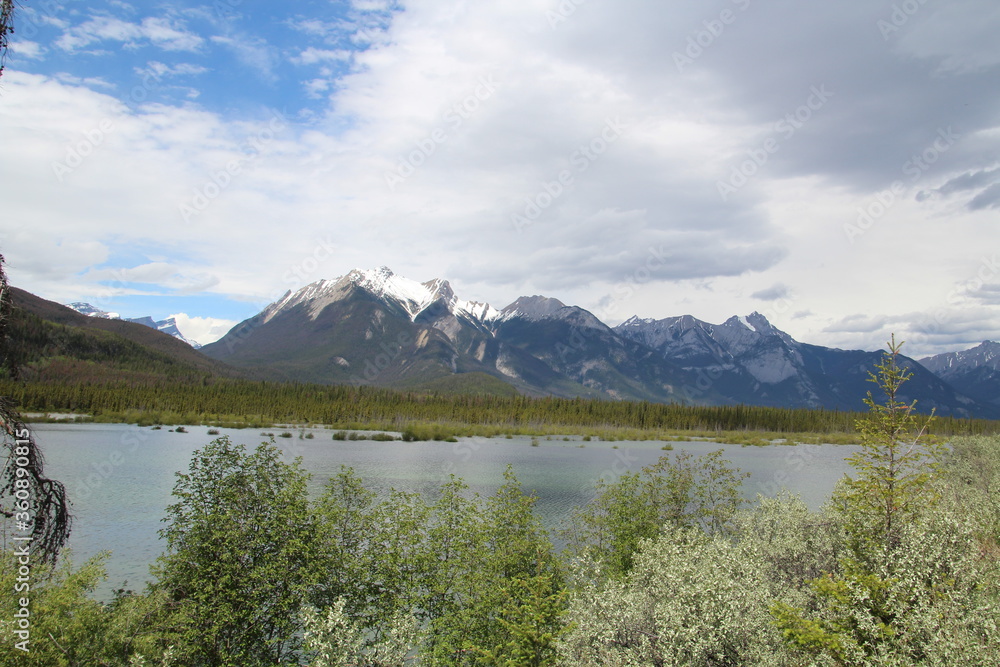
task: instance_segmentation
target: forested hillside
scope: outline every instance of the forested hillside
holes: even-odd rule
[[[202,355],[188,345],[166,334],[137,323],[84,316],[64,306],[42,299],[22,290],[11,288],[13,306],[8,325],[8,348],[24,379],[45,382],[81,382],[86,383],[126,380],[133,384],[147,384],[156,380],[190,382],[213,376],[226,377],[240,377],[244,373]]]

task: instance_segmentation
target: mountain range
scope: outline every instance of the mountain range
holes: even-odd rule
[[[656,320],[633,317],[612,329],[588,311],[545,296],[523,296],[503,308],[460,299],[446,280],[412,281],[385,269],[355,270],[336,280],[320,280],[284,296],[213,343],[201,347],[201,353],[235,367],[281,379],[307,382],[367,384],[415,389],[500,391],[511,387],[524,394],[708,404],[743,404],[864,411],[863,398],[874,386],[867,380],[882,352],[834,349],[798,342],[756,312],[715,325],[687,316]],[[917,360],[902,358],[914,376],[904,387],[903,400],[918,400],[918,410],[957,416],[1000,418],[1000,344],[987,341],[973,350]]]
[[[126,321],[141,324],[160,331],[176,338],[196,349],[200,348],[201,344],[184,336],[177,327],[175,318],[169,318],[155,322],[150,316],[139,318],[122,318],[118,313],[103,311],[85,302],[75,302],[65,305],[83,315],[105,319]]]
[[[996,381],[1000,373],[1000,342],[985,341],[980,345],[965,351],[947,353],[919,360],[923,366],[950,384],[963,394],[993,405],[1000,405],[1000,384]]]

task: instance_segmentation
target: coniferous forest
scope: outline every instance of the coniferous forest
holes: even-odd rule
[[[63,382],[53,379],[20,381],[0,380],[0,394],[10,397],[27,413],[73,412],[89,415],[92,420],[153,424],[199,424],[260,427],[281,423],[325,424],[332,427],[405,431],[437,424],[437,433],[451,435],[478,435],[574,433],[638,439],[673,437],[680,433],[754,432],[786,434],[846,435],[856,441],[855,423],[861,413],[749,406],[700,406],[485,394],[416,393],[375,387],[296,384],[206,377],[196,381],[78,380]],[[931,427],[941,435],[986,434],[1000,431],[1000,422],[944,417],[935,419]]]

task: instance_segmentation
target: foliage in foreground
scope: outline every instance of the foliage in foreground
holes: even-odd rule
[[[873,378],[886,401],[870,398],[871,416],[858,427],[867,440],[829,505],[816,513],[785,492],[746,506],[738,495],[742,475],[715,455],[665,457],[658,464],[600,485],[592,502],[577,511],[566,554],[557,555],[511,471],[497,493],[484,501],[453,477],[431,497],[394,491],[379,496],[347,468],[334,477],[316,502],[307,500],[301,464],[283,462],[270,442],[249,453],[221,438],[196,454],[188,473],[179,476],[165,534],[169,547],[148,590],[102,605],[86,597],[100,576],[100,562],[39,568],[34,575],[32,652],[10,664],[69,665],[283,665],[397,667],[404,665],[917,665],[1000,664],[1000,437],[958,438],[948,450],[927,439],[911,408],[894,398],[907,375],[894,364],[895,345]],[[17,560],[7,551],[0,563],[0,585],[14,586]],[[14,618],[15,602],[0,597],[1,619]],[[12,646],[14,626],[3,620],[0,640]]]

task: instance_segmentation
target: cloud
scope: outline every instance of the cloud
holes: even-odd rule
[[[147,17],[139,23],[133,23],[109,16],[97,16],[79,25],[67,29],[56,42],[56,46],[71,53],[78,51],[93,44],[105,41],[121,42],[125,48],[138,48],[146,42],[167,51],[197,51],[204,42],[203,38],[185,30],[183,24],[160,17]]]
[[[240,322],[236,321],[210,317],[204,317],[190,316],[185,313],[175,313],[168,316],[168,318],[174,318],[179,331],[188,339],[204,345],[218,340]]]
[[[989,338],[997,338],[997,333],[1000,329],[1000,314],[996,309],[987,307],[967,308],[946,307],[928,311],[903,313],[891,316],[854,315],[846,317],[827,327],[826,331],[843,334],[840,339],[853,342],[846,346],[864,349],[882,349],[891,336],[895,335],[896,340],[905,342],[904,354],[916,358],[967,348]]]
[[[772,286],[772,287],[752,293],[750,297],[766,301],[772,301],[787,298],[789,294],[789,290],[787,286],[779,283]]]
[[[923,201],[935,196],[948,196],[969,191],[978,191],[967,204],[969,210],[977,210],[1000,207],[1000,168],[994,167],[965,172],[948,179],[940,186],[929,191],[923,191],[917,194],[917,201]]]
[[[70,85],[94,89],[101,89],[110,91],[115,89],[116,85],[102,77],[77,77],[64,72],[55,74],[55,78],[62,83]]]
[[[210,290],[219,283],[218,278],[210,274],[196,271],[167,262],[152,262],[128,268],[98,269],[87,272],[82,278],[121,289],[134,289],[138,286],[155,286],[154,293],[160,290],[172,293],[193,294]]]
[[[825,332],[840,333],[871,333],[876,331],[880,331],[892,323],[901,321],[903,317],[874,316],[859,314],[853,314],[842,318],[836,322],[831,324],[825,328]]]
[[[982,303],[996,306],[1000,306],[1000,283],[991,283],[983,285],[977,289],[968,292],[968,296],[978,300]]]
[[[1000,181],[1000,167],[996,168],[984,169],[964,173],[950,179],[935,190],[942,195],[948,195],[959,192],[975,189],[980,189]]]
[[[37,42],[25,40],[18,40],[10,43],[10,50],[9,55],[12,64],[17,62],[17,58],[23,58],[31,60],[41,60],[47,51]]]
[[[1000,208],[1000,181],[991,185],[978,194],[970,201],[968,205],[971,210],[993,209]]]
[[[151,61],[141,68],[136,68],[136,73],[140,75],[149,75],[157,79],[165,77],[184,76],[192,76],[204,74],[209,71],[207,67],[186,63],[180,63],[172,65],[165,64],[157,61]]]
[[[261,37],[245,34],[234,34],[223,36],[211,36],[211,42],[225,47],[231,51],[241,63],[253,71],[262,79],[269,81],[276,81],[275,69],[278,59],[272,47]]]
[[[313,65],[319,63],[334,61],[339,62],[351,60],[352,52],[347,50],[337,50],[319,49],[311,47],[300,52],[300,54],[290,59],[292,63],[299,65]]]
[[[303,85],[307,90],[307,94],[312,98],[320,98],[326,93],[330,91],[333,87],[333,82],[327,79],[317,78],[304,82]]]

